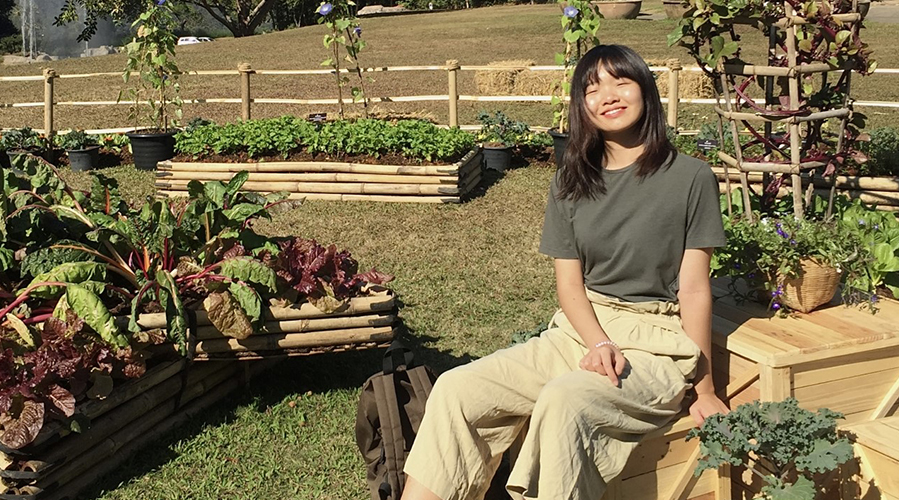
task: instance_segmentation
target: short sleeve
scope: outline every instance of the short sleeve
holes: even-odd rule
[[[719,247],[726,246],[726,241],[720,208],[718,181],[712,171],[707,165],[702,165],[695,175],[690,190],[686,226],[685,249]]]
[[[554,258],[571,259],[578,259],[572,222],[569,215],[565,209],[564,204],[558,198],[557,176],[552,180],[544,221],[543,230],[539,247],[539,252]]]

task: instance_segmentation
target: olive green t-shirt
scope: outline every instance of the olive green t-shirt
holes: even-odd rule
[[[554,258],[579,259],[583,265],[585,285],[592,290],[630,302],[677,300],[679,269],[685,249],[717,247],[726,245],[720,209],[718,185],[715,175],[705,162],[679,153],[671,166],[642,179],[637,176],[637,163],[619,170],[603,170],[607,191],[593,199],[558,200],[558,172],[552,181],[539,251]]]

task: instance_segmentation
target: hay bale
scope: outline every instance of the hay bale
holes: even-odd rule
[[[516,78],[523,73],[530,73],[529,71],[521,69],[512,69],[510,70],[479,70],[475,72],[475,80],[479,94],[484,95],[515,95],[514,88]],[[535,62],[531,60],[506,60],[504,61],[496,61],[488,63],[487,66],[495,67],[510,66],[517,66],[522,67],[535,65]]]
[[[714,89],[711,79],[705,74],[701,72],[687,71],[681,71],[678,77],[680,98],[711,98],[715,96]],[[661,97],[668,97],[668,90],[669,76],[668,72],[653,72],[655,77],[658,90]],[[648,66],[667,66],[667,60],[646,60]]]
[[[560,83],[563,75],[563,71],[523,71],[516,76],[514,85],[515,95],[553,95]]]

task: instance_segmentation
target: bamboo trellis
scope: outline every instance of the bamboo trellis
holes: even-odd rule
[[[735,149],[735,157],[721,151],[717,152],[725,167],[725,189],[727,193],[728,211],[732,213],[731,200],[731,184],[727,169],[731,167],[737,169],[742,189],[744,210],[748,219],[752,218],[749,191],[748,172],[757,172],[790,175],[791,180],[794,216],[802,217],[804,204],[810,203],[814,190],[814,183],[810,182],[803,201],[801,172],[827,166],[827,162],[817,161],[802,161],[802,125],[834,118],[841,119],[836,148],[837,153],[842,149],[846,127],[852,113],[849,107],[849,95],[851,67],[838,68],[843,74],[845,86],[841,108],[799,116],[794,114],[785,116],[773,112],[772,103],[776,78],[786,78],[788,83],[789,111],[799,110],[801,97],[801,79],[811,74],[825,74],[835,70],[827,63],[798,64],[797,37],[797,26],[809,23],[806,19],[797,15],[789,1],[783,0],[786,16],[769,26],[769,55],[776,52],[776,38],[772,30],[779,29],[785,31],[786,67],[739,64],[719,64],[717,71],[720,77],[720,92],[716,91],[716,101],[715,110],[719,118],[720,143],[724,143],[726,121],[729,126]],[[772,152],[770,146],[766,148],[765,161],[745,161],[743,146],[740,141],[738,121],[751,128],[750,122],[762,122],[765,127],[765,136],[770,138],[773,123],[786,124],[790,142],[789,149],[790,155],[788,163],[771,160]],[[753,108],[759,109],[752,99],[740,94],[735,81],[737,76],[748,77],[762,77],[762,85],[765,90],[765,111],[741,112],[741,99],[751,103]],[[850,25],[852,36],[856,37],[861,16],[858,12],[857,0],[853,0],[851,13],[837,14],[832,17],[843,23]],[[831,213],[836,187],[836,173],[833,173],[827,212]]]

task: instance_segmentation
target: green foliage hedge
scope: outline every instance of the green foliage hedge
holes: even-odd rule
[[[352,121],[338,121],[315,124],[296,117],[284,116],[276,119],[252,120],[221,125],[209,124],[189,128],[176,135],[176,152],[197,158],[217,154],[234,154],[245,153],[252,158],[269,155],[280,155],[286,158],[290,153],[303,152],[328,154],[367,155],[377,157],[387,154],[401,154],[411,159],[434,161],[455,159],[472,149],[475,143],[473,136],[458,129],[444,129],[427,122],[416,120],[403,120],[395,122],[367,119]]]

